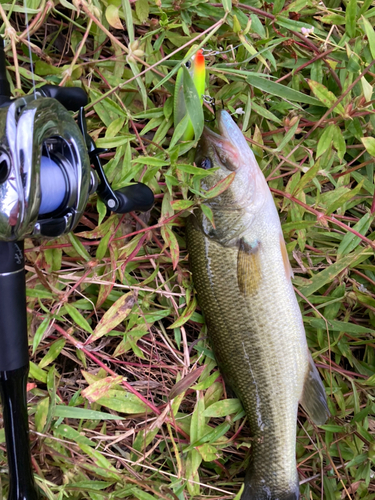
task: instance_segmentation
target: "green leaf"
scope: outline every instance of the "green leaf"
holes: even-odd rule
[[[193,206],[195,202],[192,200],[187,200],[181,199],[183,200],[176,200],[171,203],[171,205],[175,211],[185,210]]]
[[[330,203],[326,210],[327,215],[334,212],[335,211],[339,208],[344,206],[344,204],[351,200],[359,193],[362,188],[364,182],[360,182],[355,188],[344,193],[340,196]]]
[[[83,432],[79,432],[75,429],[66,424],[62,424],[57,427],[54,432],[58,436],[64,439],[68,439],[77,443],[85,444],[88,446],[95,447],[95,442],[86,437]]]
[[[315,105],[320,105],[319,100],[295,90],[291,88],[286,86],[261,77],[259,76],[251,75],[246,79],[251,85],[272,95],[274,95],[286,100],[294,101],[300,103]]]
[[[261,63],[265,65],[268,70],[270,69],[268,65],[266,60],[264,58],[255,48],[252,44],[248,42],[248,41],[244,35],[238,32],[238,36],[243,45],[250,54],[251,55],[257,57]]]
[[[145,491],[135,487],[133,487],[132,489],[131,487],[131,492],[137,499],[142,500],[155,500],[159,497],[155,497],[155,496],[150,494]]]
[[[109,230],[106,235],[102,238],[101,239],[96,252],[96,258],[99,260],[103,259],[108,249],[109,241],[113,233]]]
[[[346,255],[354,250],[360,243],[361,239],[350,232],[347,232],[341,242],[337,250],[338,257]],[[365,236],[371,224],[374,219],[374,216],[368,212],[351,228]]]
[[[69,232],[68,235],[73,247],[76,251],[85,261],[90,262],[91,258],[86,249],[75,235],[71,232]]]
[[[218,452],[217,448],[209,444],[205,443],[197,448],[204,461],[210,462],[216,460]]]
[[[373,28],[369,21],[363,16],[362,17],[362,21],[364,25],[365,31],[368,41],[371,54],[372,58],[375,59],[375,33]]]
[[[282,121],[275,115],[270,111],[263,106],[261,106],[254,101],[250,100],[251,104],[252,107],[255,112],[261,116],[262,116],[268,120],[269,120],[281,125]]]
[[[121,420],[124,418],[119,416],[97,411],[82,408],[66,406],[62,405],[56,405],[53,411],[54,417],[67,418],[77,419],[94,420]]]
[[[333,126],[332,124],[327,127],[326,127],[321,135],[317,145],[316,158],[318,158],[323,154],[325,153],[332,143],[333,141],[333,130],[334,124]]]
[[[91,326],[78,310],[71,304],[67,303],[65,303],[65,309],[76,324],[86,331],[91,334],[93,333]]]
[[[129,57],[128,62],[128,63],[135,77],[137,75],[136,82],[139,88],[142,98],[144,109],[147,109],[147,104],[148,94],[141,76],[137,76],[141,72],[139,69],[137,63],[130,60],[130,58]],[[125,1],[127,0],[122,0]]]
[[[320,161],[319,159],[301,178],[298,182],[293,191],[293,196],[295,196],[300,192],[301,192],[306,185],[315,178],[321,168]],[[283,228],[284,230],[284,226],[283,224]],[[305,224],[305,221],[301,221],[304,222]]]
[[[304,321],[308,323],[315,328],[327,328],[332,331],[343,332],[348,333],[352,335],[371,334],[375,337],[375,330],[355,324],[336,320],[328,320],[326,324],[325,319],[319,318],[304,318]]]
[[[183,452],[187,452],[193,449],[197,446],[199,446],[207,442],[213,443],[215,442],[221,437],[230,429],[231,425],[227,422],[223,422],[217,426],[211,431],[204,435],[199,439],[187,447]]]
[[[116,148],[129,142],[129,140],[133,137],[131,136],[118,135],[117,137],[105,137],[97,139],[96,143],[96,147],[101,148]]]
[[[30,371],[29,373],[31,378],[38,380],[45,384],[47,381],[47,373],[34,363],[30,360]]]
[[[242,406],[241,402],[237,399],[228,399],[226,400],[222,400],[215,403],[208,407],[204,412],[204,417],[224,417],[228,415],[234,414],[242,410]]]
[[[340,160],[343,160],[344,156],[346,152],[346,144],[341,130],[337,125],[333,125],[333,144],[337,151],[337,155]]]
[[[39,368],[44,368],[54,361],[58,356],[64,347],[67,340],[63,338],[58,340],[51,345],[47,353],[42,359],[39,363]]]
[[[35,422],[36,430],[41,433],[43,431],[47,421],[48,412],[49,408],[49,404],[50,402],[49,397],[47,397],[42,399],[38,402],[36,411],[35,416]]]
[[[127,34],[129,39],[129,43],[132,43],[134,40],[134,29],[132,13],[131,5],[129,0],[121,0],[122,5],[125,17],[125,21],[127,30]]]
[[[312,91],[322,104],[323,104],[328,108],[330,108],[337,102],[338,98],[322,84],[309,79],[307,79],[307,82],[310,87]],[[338,103],[333,110],[335,112],[345,117],[345,110],[342,104]]]
[[[147,409],[146,405],[135,395],[126,391],[122,390],[110,389],[106,394],[97,400],[97,403],[118,412],[127,414],[144,413]]]
[[[299,125],[299,120],[297,120],[297,122],[289,129],[280,143],[276,149],[275,152],[281,152],[286,145],[290,143],[290,142],[294,136],[297,129]]]
[[[344,257],[328,267],[322,271],[314,275],[309,284],[301,288],[300,287],[300,291],[306,298],[321,288],[328,283],[331,283],[335,277],[347,268],[360,261],[364,260],[369,257],[369,250],[366,248],[361,248],[356,251]]]
[[[215,225],[214,218],[212,210],[208,205],[203,204],[202,203],[200,207],[204,215],[205,215],[212,225],[215,230]]]
[[[50,323],[51,319],[50,317],[46,317],[39,326],[34,336],[33,341],[33,347],[32,354],[35,354],[35,352],[39,344],[42,339],[44,334],[48,328]]]
[[[357,21],[356,23],[357,4],[358,4],[357,0],[349,0],[349,1],[346,7],[345,22],[345,29],[347,34],[349,38],[354,38],[356,33],[356,29]]]
[[[361,140],[367,151],[371,156],[375,157],[375,138],[373,137],[362,137]]]
[[[187,127],[189,122],[189,117],[187,113],[177,125],[175,128],[170,144],[169,149],[173,148],[181,138],[183,135]]]
[[[222,0],[222,5],[226,13],[227,13],[231,12],[232,8],[232,1],[230,0]]]
[[[140,156],[136,158],[130,163],[140,163],[144,165],[154,166],[161,167],[169,165],[169,162],[160,158],[154,157],[142,156]]]
[[[191,316],[194,312],[197,305],[196,299],[195,296],[194,296],[179,318],[171,325],[167,329],[172,329],[177,328],[183,325],[189,320]]]
[[[203,395],[201,393],[197,393],[197,402],[195,406],[191,420],[190,431],[190,438],[192,442],[196,441],[204,436],[205,422],[204,414],[205,408],[205,404]]]
[[[325,425],[319,425],[319,428],[329,432],[338,433],[346,432],[346,429],[342,426],[331,424],[327,424]]]
[[[173,267],[173,271],[177,267],[179,260],[179,245],[176,237],[170,225],[166,225],[162,226],[161,231],[162,236],[168,247],[170,249]]]
[[[136,294],[133,292],[128,292],[121,297],[108,309],[99,322],[96,327],[90,340],[92,341],[97,339],[105,335],[111,331],[125,319],[131,312],[133,307],[136,302]]]
[[[135,8],[137,16],[141,22],[142,23],[144,23],[148,18],[150,9],[149,4],[149,0],[137,0],[135,3]]]

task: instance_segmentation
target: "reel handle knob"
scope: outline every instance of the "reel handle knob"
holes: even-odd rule
[[[151,209],[153,205],[154,201],[154,196],[152,190],[146,185],[140,182],[138,182],[133,185],[127,186],[115,191],[114,192],[118,201],[119,205],[115,212],[124,214],[132,211],[136,211],[145,212]]]

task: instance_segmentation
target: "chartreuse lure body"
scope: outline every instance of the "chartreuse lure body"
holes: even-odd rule
[[[189,50],[187,55],[192,54],[188,61],[185,64],[186,67],[194,84],[202,104],[203,102],[203,96],[205,88],[205,62],[202,50],[201,49],[196,52],[196,45]],[[184,69],[182,66],[177,73],[175,96],[174,94],[174,126],[176,127],[187,114],[187,110],[184,92]],[[184,141],[192,140],[194,137],[194,129],[190,118],[184,133],[180,139]]]

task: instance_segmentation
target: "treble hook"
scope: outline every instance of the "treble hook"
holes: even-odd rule
[[[203,102],[209,106],[211,105],[214,116],[212,119],[205,119],[205,122],[208,123],[214,122],[216,119],[216,103],[215,98],[208,95],[202,95]]]

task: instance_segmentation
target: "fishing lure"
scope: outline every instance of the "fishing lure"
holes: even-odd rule
[[[185,64],[186,67],[193,81],[201,102],[203,104],[203,96],[205,88],[205,61],[202,48],[196,52],[197,45],[192,46],[187,55],[192,54]],[[187,114],[187,110],[184,93],[184,70],[181,66],[177,74],[175,95],[174,96],[174,126],[176,127]],[[194,129],[190,118],[184,133],[180,139],[184,141],[192,140],[194,137]]]

